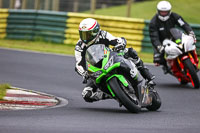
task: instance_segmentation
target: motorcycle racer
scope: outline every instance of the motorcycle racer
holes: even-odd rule
[[[167,66],[166,61],[164,57],[164,53],[163,40],[167,38],[170,39],[171,39],[170,29],[175,27],[176,26],[180,27],[181,28],[189,35],[193,37],[195,43],[196,43],[196,39],[195,34],[192,29],[186,21],[179,15],[178,14],[171,11],[172,6],[171,5],[168,1],[160,1],[157,5],[157,12],[153,17],[150,22],[149,27],[149,33],[154,52],[154,63],[156,66],[163,65],[163,69],[165,74],[171,71],[169,69]]]
[[[87,80],[88,76],[86,69],[85,53],[87,48],[92,45],[97,44],[103,44],[108,47],[113,44],[115,51],[124,50],[125,54],[124,57],[126,58],[130,58],[130,56],[137,67],[143,77],[148,80],[148,83],[152,85],[156,85],[153,81],[153,80],[155,76],[150,73],[148,69],[144,66],[143,62],[138,56],[135,50],[131,48],[125,48],[126,46],[126,42],[125,38],[121,37],[115,37],[108,32],[100,29],[100,25],[99,24],[96,20],[91,18],[87,18],[87,19],[82,20],[79,26],[79,32],[80,38],[77,43],[75,47],[75,56],[76,62],[75,71],[85,79],[86,78]],[[109,96],[100,90],[98,88],[92,81],[88,80],[86,87],[83,90],[82,95],[85,101],[87,102],[91,102],[109,98],[111,97]]]

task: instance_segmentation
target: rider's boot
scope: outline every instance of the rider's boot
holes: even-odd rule
[[[125,51],[125,58],[127,58],[133,61],[133,62],[136,66],[137,68],[140,72],[143,77],[143,78],[147,79],[149,85],[150,84],[151,86],[155,86],[157,84],[152,80],[156,77],[150,73],[148,69],[148,68],[145,67],[143,62],[139,57],[137,54],[137,52],[132,48],[127,48]]]
[[[149,85],[151,86],[155,86],[157,84],[153,81],[155,78],[155,76],[151,73],[150,72],[148,69],[148,68],[145,67],[142,60],[140,60],[136,65],[142,76],[147,80]]]
[[[83,99],[87,102],[92,102],[102,100],[109,99],[113,98],[111,96],[98,89],[95,91],[94,90],[92,87],[85,87],[82,93],[82,95]]]

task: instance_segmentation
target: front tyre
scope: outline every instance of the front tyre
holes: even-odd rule
[[[156,91],[154,90],[153,90],[149,92],[151,94],[149,94],[151,98],[152,96],[152,104],[151,105],[146,107],[149,111],[155,111],[159,109],[161,105],[161,101],[160,97]]]
[[[110,87],[116,96],[119,101],[124,105],[127,110],[133,113],[137,113],[140,112],[141,108],[141,106],[138,100],[137,101],[136,103],[133,99],[133,96],[129,95],[125,89],[127,89],[126,87],[119,83],[121,82],[115,77],[114,77],[108,81],[108,83],[110,86]],[[136,99],[136,96],[135,97]]]
[[[199,88],[199,80],[196,70],[194,66],[190,60],[189,58],[187,59],[184,60],[185,69],[186,67],[187,76],[189,76],[191,80],[192,84],[194,88]]]

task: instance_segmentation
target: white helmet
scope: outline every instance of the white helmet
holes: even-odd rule
[[[171,8],[172,8],[171,4],[167,1],[161,1],[157,4],[158,18],[162,21],[167,21],[169,19],[171,12]]]
[[[96,20],[91,18],[87,18],[87,19],[82,20],[79,26],[79,31],[80,39],[85,43],[88,45],[90,45],[94,43],[98,36],[100,31],[100,26]]]

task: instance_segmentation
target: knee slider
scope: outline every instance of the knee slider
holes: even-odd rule
[[[87,102],[93,102],[93,99],[91,99],[92,93],[93,95],[92,88],[90,87],[85,87],[82,93],[82,95],[83,99]]]

